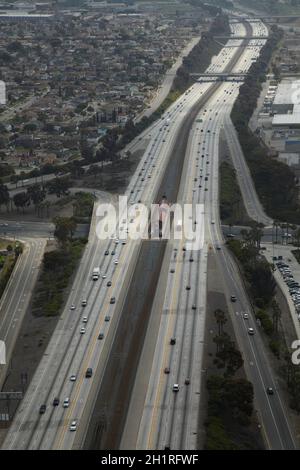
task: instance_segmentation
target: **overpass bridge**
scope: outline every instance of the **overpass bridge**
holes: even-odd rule
[[[216,82],[220,81],[225,82],[231,81],[229,82],[241,82],[245,80],[246,74],[240,73],[192,73],[189,75],[197,80],[197,81],[202,82]]]

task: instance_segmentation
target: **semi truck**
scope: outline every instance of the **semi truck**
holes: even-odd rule
[[[92,277],[93,280],[95,281],[99,279],[100,275],[100,269],[99,267],[95,267],[93,270]]]

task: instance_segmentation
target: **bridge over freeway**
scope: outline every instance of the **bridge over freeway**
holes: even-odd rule
[[[244,81],[246,74],[241,73],[237,73],[231,72],[233,73],[192,73],[189,75],[197,80],[197,81],[202,82],[228,81],[235,82]]]

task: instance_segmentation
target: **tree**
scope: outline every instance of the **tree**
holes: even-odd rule
[[[2,205],[4,205],[8,206],[10,199],[9,192],[7,186],[4,185],[0,183],[0,209]]]
[[[27,192],[31,200],[35,207],[35,208],[42,203],[46,196],[46,191],[37,184],[33,186],[32,186],[27,189]]]
[[[20,207],[21,208],[22,208],[24,214],[24,209],[30,205],[30,195],[26,192],[21,192],[14,195],[13,200],[15,205],[17,209],[18,212]]]
[[[65,217],[56,217],[53,221],[55,225],[54,235],[57,240],[63,245],[65,245],[69,239],[73,239],[72,238],[76,229],[77,225],[74,219],[73,218]]]
[[[218,333],[219,337],[223,332],[223,328],[227,321],[225,314],[221,309],[216,309],[214,313],[216,320],[217,323],[219,328]]]

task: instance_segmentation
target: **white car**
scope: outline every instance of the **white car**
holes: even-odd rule
[[[75,382],[77,377],[74,373],[73,375],[70,376],[70,381]]]
[[[80,330],[80,334],[85,334],[86,330],[83,326]]]
[[[248,334],[250,335],[254,335],[254,329],[252,328],[248,328]]]
[[[70,403],[70,399],[68,398],[66,398],[63,403],[63,408],[68,408]]]
[[[74,304],[72,304],[70,308],[70,310],[75,310],[75,308],[76,308]]]
[[[243,316],[244,319],[249,319],[249,314],[248,313],[244,313]]]
[[[75,420],[74,419],[71,423],[70,427],[70,431],[76,431],[77,427],[77,421]]]
[[[87,323],[88,319],[85,315],[82,320],[83,323]]]
[[[83,298],[81,306],[82,305],[84,308],[87,304],[87,300],[85,299],[84,299]]]
[[[118,265],[118,259],[116,259],[115,261],[114,259],[114,264],[117,265]]]
[[[173,392],[178,392],[179,390],[179,385],[178,384],[174,384],[173,387]]]

